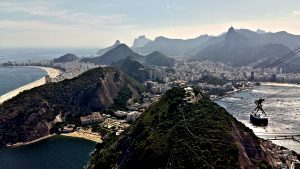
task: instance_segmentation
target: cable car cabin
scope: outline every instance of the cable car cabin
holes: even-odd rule
[[[250,122],[254,125],[263,126],[267,126],[268,124],[268,120],[267,116],[261,113],[257,114],[259,113],[255,113],[253,112],[251,113],[250,114]]]

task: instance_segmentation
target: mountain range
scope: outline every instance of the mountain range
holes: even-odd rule
[[[203,49],[211,45],[216,44],[224,40],[226,37],[227,32],[226,32],[216,36],[202,35],[196,38],[184,40],[182,39],[174,39],[168,38],[161,36],[141,47],[137,48],[133,48],[134,51],[141,54],[148,54],[154,51],[159,51],[170,57],[185,57],[185,58],[194,56],[198,53]],[[271,32],[266,32],[261,30],[253,31],[246,29],[237,29],[235,31],[251,41],[258,45],[281,44],[286,46],[290,49],[294,49],[299,47],[300,41],[300,35],[295,35],[282,31],[273,33]]]
[[[154,51],[158,51],[167,55],[171,57],[184,55],[187,51],[192,50],[206,43],[210,38],[208,35],[204,35],[193,39],[184,40],[180,39],[170,39],[162,36],[155,38],[155,40],[148,43],[142,47],[132,49],[136,52],[145,55],[153,52]]]
[[[259,43],[256,41],[248,38],[231,27],[225,35],[224,39],[219,42],[204,48],[198,53],[192,57],[192,60],[207,60],[220,61],[230,64],[228,65],[241,66],[246,66],[250,64],[257,65],[260,67],[266,67],[276,59],[285,56],[292,51],[285,45],[278,43],[268,43],[270,44]],[[295,71],[288,66],[282,64],[277,66],[283,69],[284,72],[290,72]],[[292,64],[299,64],[300,66],[300,62],[296,62]],[[296,70],[296,71],[300,71],[300,68]]]
[[[143,64],[148,65],[152,65],[170,67],[175,63],[175,59],[171,58],[170,58],[159,52],[155,51],[149,54],[150,55],[143,56],[135,52],[126,45],[125,44],[121,44],[119,45],[103,54],[103,55],[92,58],[85,58],[85,61],[95,63],[93,64],[106,65],[110,65],[121,60],[125,59],[130,56],[131,59],[138,61]]]
[[[234,29],[232,26],[228,31],[218,36],[203,35],[193,39],[181,40],[183,39],[171,39],[164,37],[158,37],[153,41],[149,42],[143,46],[138,48],[131,48],[136,52],[140,54],[148,54],[154,51],[158,51],[163,53],[170,57],[182,57],[191,60],[196,60],[200,61],[207,60],[220,61],[235,66],[243,66],[250,65],[256,67],[266,67],[275,60],[284,56],[291,52],[294,48],[300,47],[300,35],[294,35],[283,31],[274,33],[270,32],[266,32],[261,30],[253,31],[246,29]],[[277,66],[278,68],[282,68],[284,72],[300,72],[300,60],[295,59],[295,60],[283,63]],[[297,56],[293,57],[297,59]]]

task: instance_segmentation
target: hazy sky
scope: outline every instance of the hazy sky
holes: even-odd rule
[[[172,38],[190,38],[205,34],[217,35],[227,30],[231,25],[236,28],[247,28],[252,30],[261,29],[274,32],[283,30],[295,34],[300,34],[300,0],[187,0],[78,0],[0,0],[0,47],[100,47],[111,45],[117,38],[131,46],[133,39],[139,35],[145,35],[151,39],[161,35]]]

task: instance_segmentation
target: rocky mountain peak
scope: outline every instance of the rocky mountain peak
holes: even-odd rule
[[[151,40],[145,37],[147,36],[144,35],[142,35],[140,36],[134,40],[134,42],[132,48],[137,48],[142,47],[149,43],[150,41],[151,43]]]

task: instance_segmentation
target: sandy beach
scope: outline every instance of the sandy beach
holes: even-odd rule
[[[102,141],[102,137],[96,133],[93,133],[89,131],[84,130],[81,130],[77,131],[69,133],[64,133],[60,135],[71,137],[83,138],[89,140],[99,143],[100,143],[104,142]]]
[[[300,85],[298,84],[287,83],[283,83],[269,82],[261,82],[261,85],[268,86],[274,86],[289,87],[300,87]]]
[[[20,93],[26,90],[30,90],[31,89],[45,84],[46,83],[45,78],[46,77],[42,77],[42,78],[38,80],[23,86],[7,93],[1,96],[0,97],[0,104],[1,104],[6,101],[16,96]],[[33,66],[29,66],[32,67],[39,68],[45,70],[50,77],[53,78],[57,77],[60,73],[60,70],[52,68],[47,67]]]

